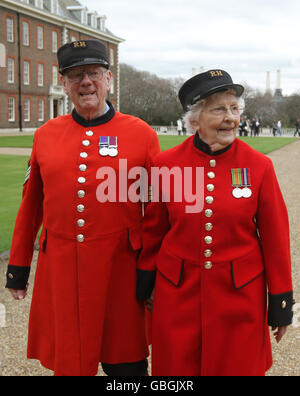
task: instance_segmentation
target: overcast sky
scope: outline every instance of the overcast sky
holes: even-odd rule
[[[198,73],[203,66],[204,70],[219,68],[226,70],[231,74],[235,82],[246,83],[253,87],[264,91],[266,87],[266,72],[271,71],[271,88],[275,90],[276,80],[276,70],[281,69],[281,86],[284,95],[300,91],[300,0],[133,0],[79,0],[89,8],[107,16],[106,26],[117,36],[126,40],[120,46],[120,61],[131,65],[140,70],[148,71],[162,77],[182,77],[186,79],[190,77],[194,67]]]

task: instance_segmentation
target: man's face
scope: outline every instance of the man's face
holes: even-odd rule
[[[75,67],[66,72],[62,78],[63,85],[66,93],[71,99],[78,113],[79,114],[86,119],[92,119],[104,113],[106,102],[105,102],[107,94],[110,88],[111,78],[111,72],[103,67],[96,65],[87,65],[85,66],[81,66]]]

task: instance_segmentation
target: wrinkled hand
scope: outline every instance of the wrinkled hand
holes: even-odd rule
[[[8,289],[15,300],[23,300],[27,296],[28,286],[29,288],[29,283],[27,283],[25,290]]]
[[[147,308],[149,312],[152,312],[153,308],[154,294],[155,293],[152,293],[151,297],[146,300],[145,301],[144,303],[146,308]]]
[[[287,331],[288,326],[284,326],[280,327],[272,327],[272,331],[275,333],[273,334],[275,338],[277,343],[279,343]]]

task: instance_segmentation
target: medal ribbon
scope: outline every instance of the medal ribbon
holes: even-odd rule
[[[100,146],[108,146],[109,144],[109,137],[107,136],[100,136],[99,145]]]
[[[251,183],[250,172],[248,168],[238,168],[234,169],[231,169],[232,179],[232,186],[235,187],[247,186],[251,186]]]

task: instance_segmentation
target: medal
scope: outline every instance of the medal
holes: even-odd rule
[[[117,137],[111,136],[110,138],[109,136],[109,140],[108,155],[111,157],[116,157],[118,154],[118,148],[117,141]]]
[[[109,155],[109,137],[105,136],[101,136],[99,142],[99,154],[104,157]]]
[[[247,198],[247,199],[251,197],[252,195],[252,190],[248,188],[244,188],[242,191],[242,194],[243,198]]]
[[[250,171],[248,168],[237,168],[235,169],[231,169],[232,179],[232,187],[234,187],[234,189],[232,193],[234,197],[238,199],[243,198],[249,199],[252,195],[252,191],[249,187],[251,186]]]
[[[239,199],[243,197],[243,190],[239,188],[235,188],[232,193],[235,198]]]

